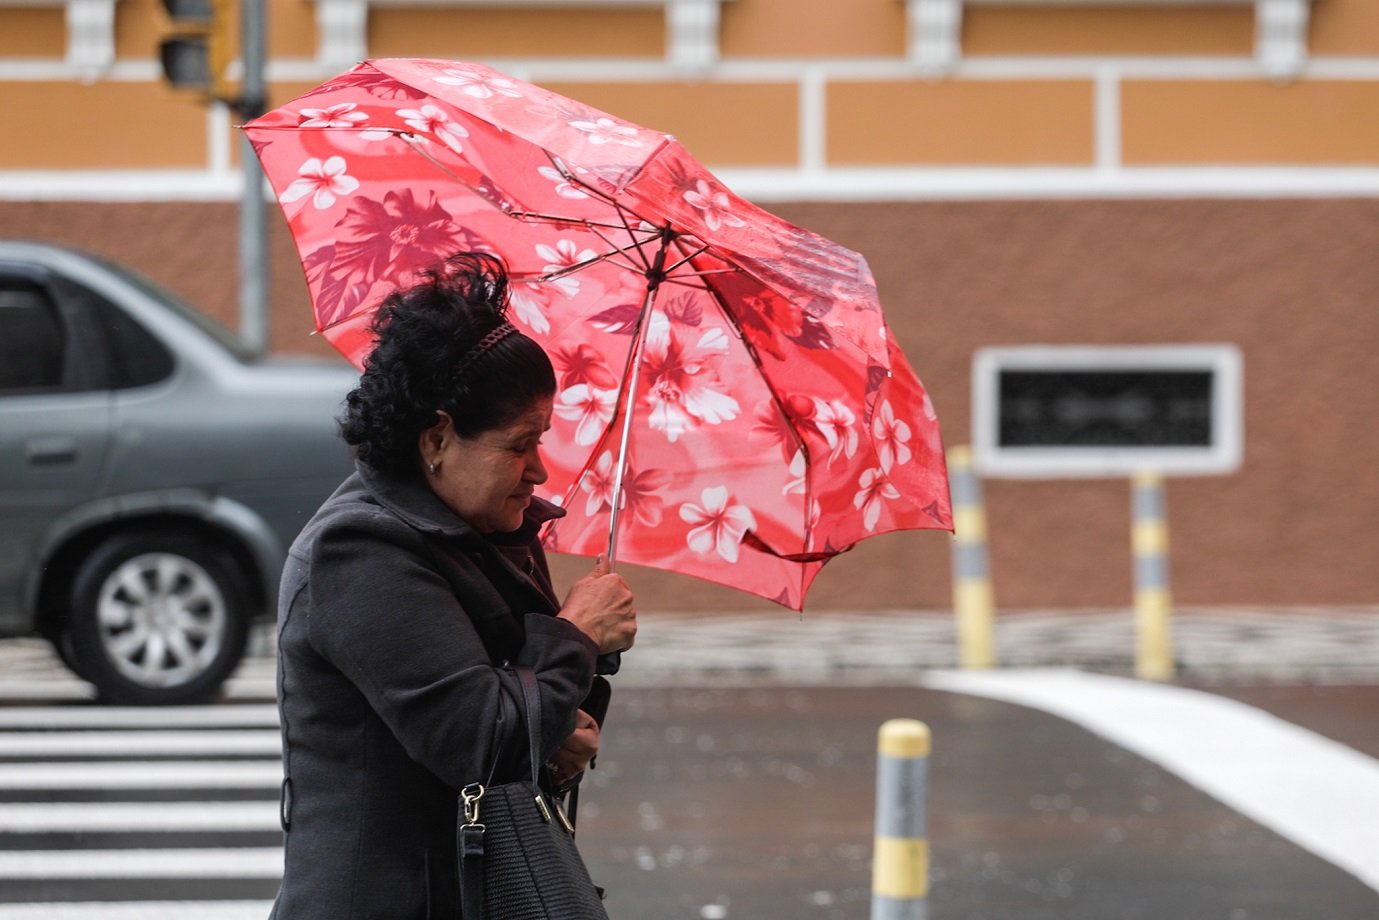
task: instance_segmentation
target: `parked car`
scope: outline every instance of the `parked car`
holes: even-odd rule
[[[43,635],[75,673],[96,686],[100,699],[133,705],[198,702],[213,697],[243,657],[251,621],[273,609],[287,547],[315,509],[352,468],[346,447],[338,436],[335,418],[358,374],[342,362],[250,358],[233,334],[128,269],[66,248],[0,239],[0,636]]]

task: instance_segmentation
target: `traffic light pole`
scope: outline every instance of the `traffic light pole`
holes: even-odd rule
[[[246,136],[241,136],[241,159],[243,186],[240,214],[239,255],[239,290],[241,335],[249,349],[258,356],[266,353],[269,346],[269,261],[267,239],[267,208],[263,189],[264,179],[261,165]],[[264,0],[242,0],[242,49],[243,77],[240,97],[235,107],[240,118],[247,121],[264,113],[267,109],[265,72],[266,44],[266,28]]]

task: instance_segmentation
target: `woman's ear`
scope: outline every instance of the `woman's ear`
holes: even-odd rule
[[[436,422],[431,426],[421,431],[418,441],[418,451],[424,466],[437,463],[448,445],[449,441],[454,435],[453,419],[444,410],[436,410]]]

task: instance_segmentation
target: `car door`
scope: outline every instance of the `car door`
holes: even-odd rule
[[[90,353],[90,336],[82,327],[82,306],[63,296],[64,282],[38,267],[0,262],[0,631],[12,634],[29,631],[32,612],[24,609],[24,591],[37,567],[42,536],[56,518],[98,493],[111,434],[112,398],[103,381],[103,360]]]

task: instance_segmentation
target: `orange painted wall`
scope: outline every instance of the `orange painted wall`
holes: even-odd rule
[[[473,56],[486,58],[516,56],[599,57],[619,56],[651,58],[665,55],[665,18],[661,9],[501,9],[454,9],[377,7],[370,12],[368,36],[372,56]]]
[[[1128,165],[1225,163],[1250,164],[1379,164],[1379,132],[1375,128],[1379,110],[1379,82],[1313,80],[1281,85],[1259,81],[1129,81],[1124,85],[1122,106],[1123,156]]]
[[[1253,54],[1254,16],[1251,7],[1067,7],[1013,7],[971,6],[964,10],[962,40],[964,53],[972,55],[1079,55],[1102,54],[1247,55]]]
[[[0,110],[25,129],[0,131],[0,162],[5,168],[26,170],[113,168],[204,167],[207,161],[206,114],[202,107],[182,101],[159,85],[140,83],[99,83],[88,85],[64,82],[0,82]]]
[[[1092,88],[1086,81],[864,82],[835,82],[827,88],[828,161],[837,165],[964,164],[986,165],[1087,164],[1092,160]]]
[[[676,136],[698,159],[724,166],[793,166],[798,160],[798,90],[792,84],[774,83],[735,84],[702,82],[653,84],[633,83],[548,83],[546,88],[571,96],[614,115]]]
[[[724,58],[801,56],[846,57],[903,56],[906,48],[904,3],[893,0],[734,0],[721,5],[720,49]]]
[[[63,57],[66,46],[66,29],[63,9],[14,8],[0,10],[0,22],[4,22],[4,28],[0,28],[0,57],[21,58]]]

